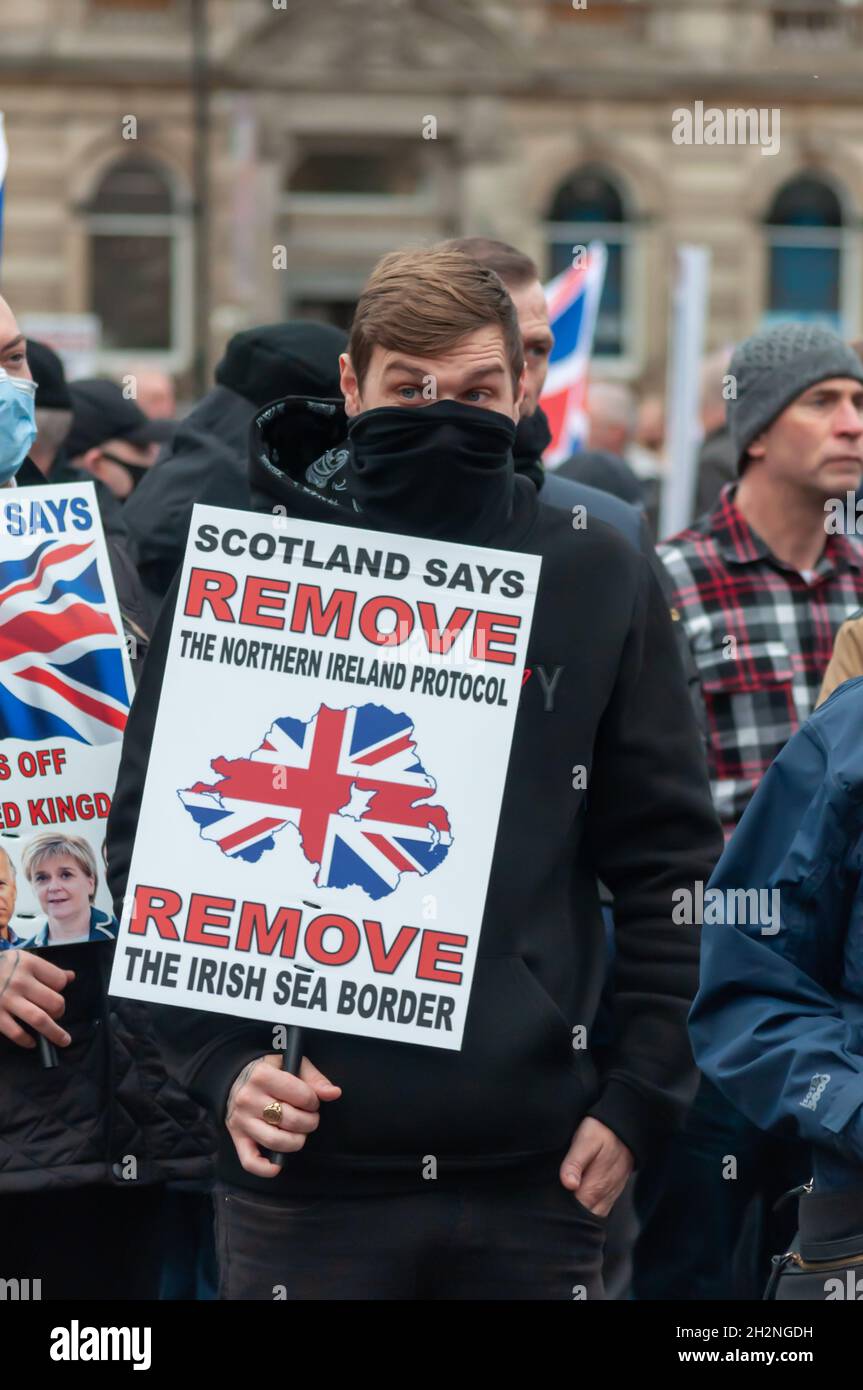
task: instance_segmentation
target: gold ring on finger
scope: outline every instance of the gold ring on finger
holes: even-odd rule
[[[265,1122],[276,1127],[280,1126],[282,1117],[283,1110],[282,1103],[276,1099],[268,1103],[263,1109],[262,1115]]]

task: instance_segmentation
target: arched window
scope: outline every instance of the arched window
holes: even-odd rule
[[[631,229],[624,199],[615,182],[601,169],[586,165],[566,178],[555,193],[548,214],[546,232],[549,249],[549,276],[554,276],[573,264],[574,247],[586,245],[592,240],[602,241],[607,247],[607,267],[595,332],[594,356],[618,359],[630,355],[632,331],[629,280],[631,272]]]
[[[787,181],[775,195],[765,218],[768,256],[767,322],[778,322],[790,319],[816,320],[844,332],[844,307],[847,264],[843,233],[844,214],[840,198],[832,187],[817,176],[804,174]]]
[[[102,348],[107,353],[128,351],[167,354],[178,348],[187,331],[182,322],[181,290],[189,290],[180,246],[188,217],[177,207],[170,177],[162,167],[150,159],[136,157],[120,159],[106,171],[86,208],[88,227],[91,311],[101,320]]]

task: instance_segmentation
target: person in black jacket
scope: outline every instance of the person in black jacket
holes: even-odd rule
[[[8,1291],[11,1281],[38,1281],[37,1299],[49,1300],[154,1298],[159,1290],[162,1257],[161,1224],[166,1179],[205,1179],[212,1169],[213,1135],[205,1113],[165,1071],[146,1009],[127,1001],[108,1001],[107,987],[114,941],[101,940],[36,950],[9,936],[8,919],[14,907],[15,869],[5,847],[0,852],[4,889],[1,910],[8,927],[0,950],[0,1275]],[[0,300],[0,366],[20,377],[31,378],[23,340],[4,300]],[[17,472],[17,482],[45,481],[33,462],[26,459]],[[56,1048],[56,1066],[44,1066],[37,1037]]]
[[[162,1219],[165,1180],[205,1180],[211,1174],[213,1135],[204,1112],[166,1072],[146,1009],[129,1001],[108,1001],[107,988],[114,943],[107,940],[33,951],[19,947],[0,952],[0,1248],[3,1278],[40,1279],[43,1300],[157,1298],[164,1257]],[[36,1034],[46,1038],[56,1048],[57,1066],[46,1070],[37,1048]]]
[[[161,601],[182,561],[193,505],[198,502],[221,506],[247,508],[250,502],[246,457],[249,432],[256,411],[273,400],[292,393],[331,396],[338,392],[338,359],[346,344],[346,335],[334,326],[300,320],[255,327],[233,335],[215,371],[215,385],[176,428],[176,432],[122,510],[131,555],[147,590]]]
[[[223,1298],[600,1298],[602,1246],[607,1215],[634,1167],[681,1117],[696,1080],[684,1024],[697,973],[697,933],[673,923],[673,892],[709,873],[722,844],[666,606],[646,559],[603,523],[575,531],[567,514],[543,506],[532,482],[514,475],[511,451],[523,388],[523,350],[514,307],[497,275],[457,252],[436,248],[387,256],[378,264],[360,299],[341,373],[344,402],[285,399],[258,413],[249,466],[254,504],[262,512],[539,554],[542,568],[462,1050],[457,1052],[309,1030],[299,1076],[284,1073],[268,1023],[153,1005],[152,1017],[180,1078],[209,1106],[219,1126],[221,1190],[216,1206]],[[126,890],[134,828],[150,751],[177,588],[164,604],[131,717],[109,827],[109,879],[118,906]],[[606,953],[596,883],[599,874],[616,899],[615,1044],[600,1076],[587,1045],[605,975]],[[265,1124],[264,1107],[281,1102],[280,1125]],[[261,1152],[264,1146],[288,1156],[281,1170]],[[481,778],[477,777],[476,815],[483,814]]]

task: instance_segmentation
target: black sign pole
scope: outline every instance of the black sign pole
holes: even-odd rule
[[[26,1029],[36,1041],[41,1065],[44,1070],[56,1069],[60,1063],[55,1045],[43,1035],[30,1027]],[[39,948],[33,950],[32,954],[37,954],[46,959]]]
[[[286,1029],[285,1046],[273,1048],[275,1052],[283,1056],[283,1071],[290,1074],[299,1075],[303,1053],[303,1030],[295,1025]],[[265,1151],[265,1156],[278,1167],[282,1168],[286,1157],[284,1153],[272,1151]]]

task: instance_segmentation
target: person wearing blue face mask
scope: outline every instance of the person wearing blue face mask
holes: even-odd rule
[[[8,486],[26,458],[36,436],[35,409],[36,388],[27,362],[24,339],[9,305],[0,297],[0,486]]]
[[[0,366],[12,377],[17,379],[32,380],[32,374],[27,358],[25,337],[18,325],[14,315],[8,303],[0,295]]]

